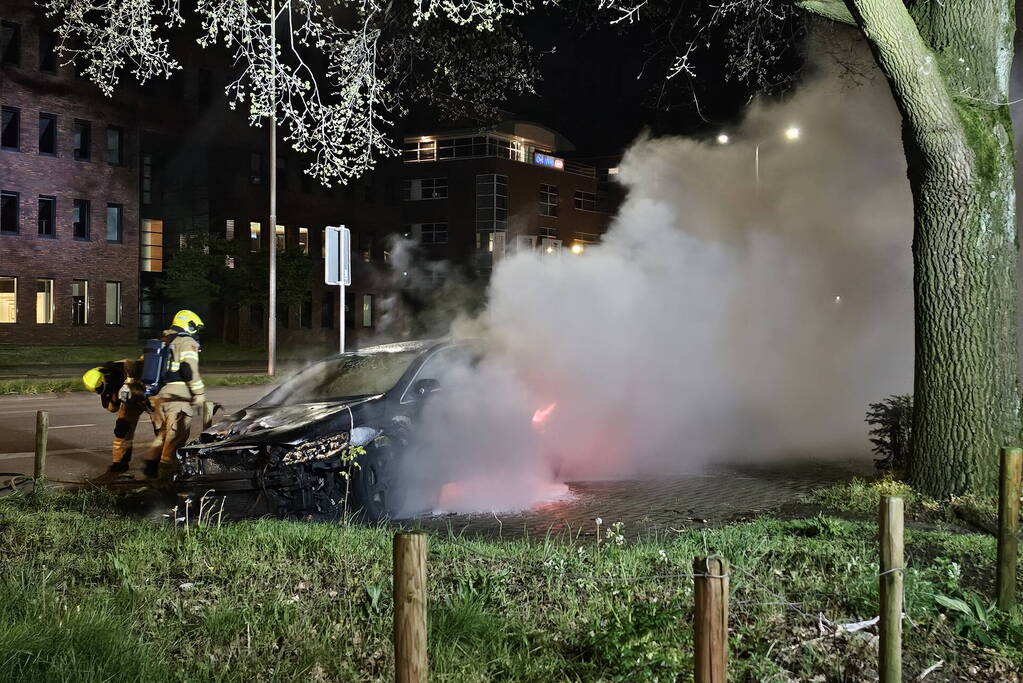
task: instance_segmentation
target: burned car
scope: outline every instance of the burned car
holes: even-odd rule
[[[371,521],[397,516],[403,510],[404,496],[397,465],[415,446],[415,426],[430,395],[440,389],[442,373],[453,363],[477,363],[480,354],[469,342],[423,341],[383,345],[337,355],[317,362],[275,388],[262,399],[214,425],[177,452],[181,467],[178,483],[183,489],[198,492],[214,491],[235,501],[248,500],[249,512],[279,515],[336,515],[347,510]]]

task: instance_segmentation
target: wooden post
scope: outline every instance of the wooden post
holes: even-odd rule
[[[397,683],[424,683],[428,680],[426,571],[427,537],[424,532],[402,533],[395,533],[393,544],[393,579],[395,679]]]
[[[1009,611],[1015,606],[1020,503],[1021,475],[1023,471],[1023,447],[1001,448],[1001,459],[999,493],[999,509],[996,583],[997,587],[997,605],[1000,610]]]
[[[215,404],[211,401],[207,400],[202,403],[202,426],[204,430],[209,429],[213,424]]]
[[[904,572],[904,503],[902,497],[886,496],[880,501],[879,520],[880,552],[880,569],[879,584],[880,592],[879,649],[879,679],[881,683],[897,683],[901,682],[902,626]]]
[[[42,493],[45,479],[45,466],[47,447],[49,416],[48,411],[37,411],[34,468],[33,476],[34,484],[33,491]]]
[[[693,565],[695,602],[694,623],[695,658],[695,683],[725,683],[727,679],[728,653],[728,634],[729,566],[726,560],[719,558],[696,558]]]

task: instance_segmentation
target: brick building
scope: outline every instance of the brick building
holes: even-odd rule
[[[111,341],[124,342],[136,339],[139,252],[138,153],[138,110],[103,97],[93,85],[59,64],[53,52],[54,37],[40,22],[40,12],[31,2],[7,1],[0,10],[0,103],[3,118],[0,155],[0,342],[58,343]]]

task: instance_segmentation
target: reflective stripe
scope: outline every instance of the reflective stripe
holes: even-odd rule
[[[175,361],[172,361],[169,366],[170,371],[175,372],[179,371],[180,367],[180,363]]]
[[[200,390],[204,390],[205,386],[202,380],[197,380],[188,384],[189,388],[194,393],[200,393]]]
[[[185,351],[180,356],[180,361],[184,361],[190,359],[198,360],[199,356],[197,352],[193,351]]]

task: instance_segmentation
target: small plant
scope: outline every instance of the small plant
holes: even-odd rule
[[[869,431],[870,440],[873,445],[872,451],[880,457],[875,462],[877,469],[898,470],[905,470],[911,448],[913,401],[912,395],[892,395],[881,402],[869,404],[865,422],[873,428]]]

